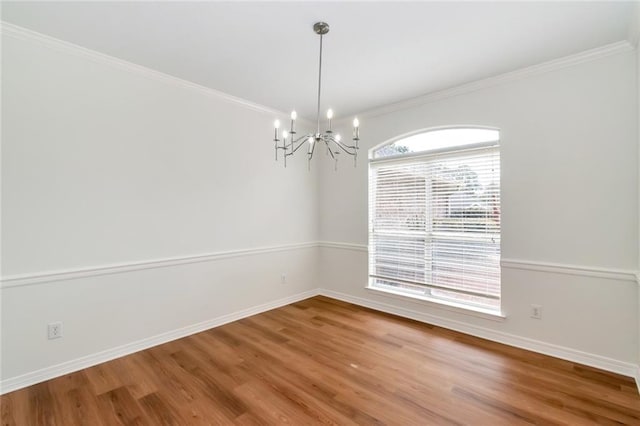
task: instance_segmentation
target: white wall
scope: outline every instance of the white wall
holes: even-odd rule
[[[634,18],[630,27],[629,38],[636,48],[636,69],[637,103],[638,112],[637,121],[638,151],[640,156],[640,54],[639,50],[640,42],[640,2],[636,2],[634,10]],[[636,382],[640,391],[640,272],[639,270],[637,277],[637,284],[639,285],[638,294],[638,344],[638,356],[637,360],[638,364],[638,368],[636,374]],[[639,258],[638,263],[640,269],[640,236],[639,234],[638,242],[639,246],[638,251]],[[638,188],[640,192],[640,170],[638,170]],[[638,219],[639,223],[638,229],[640,233],[640,206]],[[640,193],[639,195],[639,203],[640,201]]]
[[[11,275],[192,254],[313,240],[316,218],[313,174],[307,172],[304,160],[287,169],[273,161],[272,126],[273,114],[253,110],[168,83],[45,47],[7,36],[3,49],[3,216],[3,274]]]
[[[273,160],[272,125],[275,112],[234,102],[206,90],[90,52],[5,26],[2,41],[2,378],[4,382],[41,369],[246,309],[287,299],[315,288],[317,249],[303,244],[317,240],[317,173],[308,173],[304,157],[296,158],[287,169]],[[183,261],[199,255],[274,246],[278,250],[260,250],[233,257],[213,257],[194,263]],[[46,339],[46,323],[64,320],[65,338],[50,341]],[[286,283],[281,283],[280,273],[287,273]],[[177,257],[173,263],[155,261]],[[51,273],[66,272],[62,280]],[[148,262],[142,267],[129,267],[139,262]]]
[[[632,275],[638,264],[638,157],[635,52],[629,47],[612,55],[563,67],[544,72],[520,72],[521,78],[494,79],[482,89],[447,97],[443,96],[400,110],[367,114],[361,118],[363,151],[398,135],[433,126],[460,125],[483,125],[501,128],[502,186],[502,276],[504,321],[498,322],[443,310],[433,305],[388,298],[365,288],[367,281],[367,257],[364,251],[325,247],[321,251],[321,285],[347,298],[396,310],[412,310],[434,322],[484,335],[503,336],[502,340],[551,352],[587,356],[586,362],[603,366],[616,363],[618,370],[628,372],[636,364],[638,350],[637,289]],[[367,245],[367,166],[347,170],[336,174],[323,167],[320,194],[320,239],[327,241]],[[543,320],[529,319],[530,304],[543,305]]]
[[[5,28],[2,41],[2,277],[1,378],[5,391],[298,298],[324,287],[333,295],[498,340],[560,355],[623,372],[638,360],[638,291],[629,271],[638,269],[638,156],[635,54],[630,51],[396,111],[361,116],[363,148],[357,169],[345,158],[336,174],[330,162],[317,161],[311,174],[301,156],[286,170],[272,161],[271,125],[275,112],[236,102],[188,84],[44,38]],[[367,149],[397,135],[417,129],[450,124],[479,124],[502,128],[503,259],[520,261],[524,268],[503,267],[503,309],[508,319],[499,322],[445,310],[435,306],[388,298],[364,289],[367,279],[367,235]],[[65,338],[46,340],[46,323],[64,321]],[[543,305],[543,319],[538,322],[527,317],[531,302]],[[318,240],[346,243],[318,248],[308,243]]]

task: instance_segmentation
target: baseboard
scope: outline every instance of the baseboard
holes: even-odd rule
[[[73,360],[15,377],[0,381],[0,395],[58,377],[118,358],[146,349],[216,327],[244,318],[283,306],[318,295],[318,290],[314,289],[253,307],[217,317],[209,320],[147,338]]]
[[[165,343],[286,305],[318,295],[322,295],[365,307],[438,326],[493,341],[609,371],[635,378],[640,393],[640,366],[588,353],[565,347],[489,329],[482,327],[433,315],[326,289],[314,289],[308,291],[221,316],[202,322],[130,343],[15,377],[0,381],[0,395],[58,377]]]
[[[565,347],[506,333],[478,326],[392,305],[325,289],[319,289],[319,294],[361,306],[438,326],[493,341],[543,354],[570,361],[635,378],[640,390],[640,373],[637,365]]]

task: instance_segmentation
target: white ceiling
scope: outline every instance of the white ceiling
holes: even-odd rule
[[[213,2],[2,2],[2,20],[157,70],[273,108],[285,111],[295,108],[303,117],[314,118],[317,85],[318,37],[312,30],[313,23],[322,19],[332,26],[324,42],[323,75],[323,109],[331,106],[339,117],[542,62],[625,39],[631,22],[633,2],[557,2],[366,2]]]

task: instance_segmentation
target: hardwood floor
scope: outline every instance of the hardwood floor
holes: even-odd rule
[[[310,299],[232,323],[8,394],[0,398],[3,425],[157,425],[356,424],[430,425],[451,424],[490,425],[544,424],[640,424],[640,397],[632,379],[359,307],[324,297]]]

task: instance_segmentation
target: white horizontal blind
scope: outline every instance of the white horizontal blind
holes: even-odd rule
[[[470,149],[390,161],[372,162],[370,166],[370,227],[369,231],[370,263],[370,282],[372,286],[391,288],[398,291],[454,300],[461,303],[499,309],[500,289],[500,167],[499,147],[493,146],[488,148]]]

